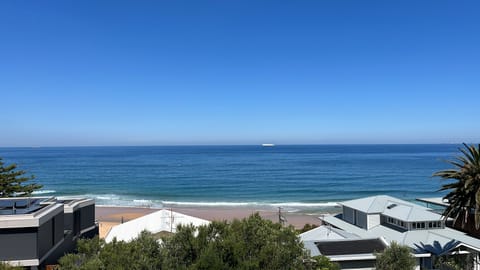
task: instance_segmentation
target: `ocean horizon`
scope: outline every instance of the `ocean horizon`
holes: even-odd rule
[[[165,207],[172,206],[235,206],[282,207],[288,211],[297,211],[332,207],[339,201],[374,195],[386,194],[408,200],[423,197],[439,197],[446,193],[437,192],[442,183],[440,179],[432,177],[433,172],[451,167],[443,161],[453,159],[458,153],[459,144],[344,144],[340,145],[276,145],[272,148],[259,145],[207,145],[185,146],[110,146],[46,147],[0,147],[0,155],[6,164],[17,163],[19,169],[36,176],[34,181],[45,186],[34,194],[40,196],[86,196],[95,199],[98,205]]]

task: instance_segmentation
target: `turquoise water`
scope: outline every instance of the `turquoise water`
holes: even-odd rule
[[[439,189],[442,181],[431,177],[432,173],[450,167],[443,161],[457,154],[458,145],[307,145],[281,146],[272,147],[252,146],[162,146],[140,147],[88,147],[0,148],[0,155],[6,163],[16,162],[19,167],[35,175],[37,182],[44,185],[44,190],[36,194],[55,195],[85,195],[96,199],[98,204],[163,206],[168,205],[257,205],[282,206],[291,209],[328,206],[337,201],[379,194],[386,194],[409,200],[419,197],[440,196]]]

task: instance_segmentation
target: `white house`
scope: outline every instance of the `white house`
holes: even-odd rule
[[[175,233],[178,225],[187,225],[191,224],[195,226],[208,225],[210,221],[167,210],[163,209],[136,219],[114,226],[108,233],[105,238],[106,243],[110,242],[115,238],[119,241],[130,241],[139,236],[141,232],[145,230],[154,234],[161,232],[168,232]]]
[[[337,215],[329,215],[321,218],[327,225],[302,234],[301,238],[307,248],[314,254],[322,251],[318,249],[318,243],[324,243],[332,240],[332,234],[337,236],[336,241],[352,241],[348,244],[353,244],[360,239],[383,239],[387,245],[394,241],[400,244],[408,246],[412,249],[412,253],[417,259],[418,269],[433,269],[438,258],[444,258],[448,256],[465,256],[469,254],[475,258],[475,269],[480,269],[479,263],[480,239],[468,236],[464,233],[445,226],[445,222],[441,215],[434,213],[431,209],[412,203],[388,196],[382,195],[341,202],[342,213]],[[374,269],[371,263],[362,265],[344,267],[344,269]],[[330,230],[330,234],[325,237],[325,230]]]

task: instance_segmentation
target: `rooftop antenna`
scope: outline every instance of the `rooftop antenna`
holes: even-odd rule
[[[282,215],[281,210],[283,209],[282,207],[278,207],[278,216],[279,222],[281,225],[285,225],[285,222],[288,220]]]
[[[170,208],[170,231],[172,234],[173,230],[173,224],[174,220],[172,208]]]

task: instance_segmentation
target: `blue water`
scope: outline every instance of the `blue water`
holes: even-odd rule
[[[86,147],[0,148],[0,155],[6,163],[16,162],[20,168],[36,176],[36,182],[44,185],[42,193],[46,195],[85,195],[96,199],[98,204],[163,206],[179,204],[218,205],[236,205],[251,204],[276,206],[281,205],[292,208],[328,206],[331,202],[379,194],[386,194],[409,200],[419,197],[440,196],[439,189],[441,181],[430,176],[436,171],[451,167],[443,161],[455,157],[459,145],[320,145],[280,146],[271,147],[251,146],[165,146],[131,147]]]

